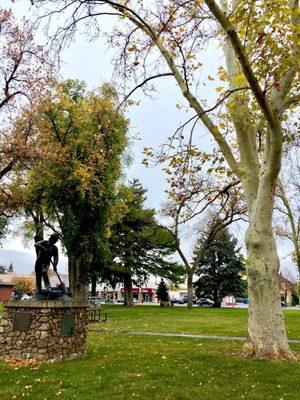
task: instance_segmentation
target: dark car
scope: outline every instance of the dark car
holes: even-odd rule
[[[209,299],[204,298],[200,298],[196,303],[199,307],[200,306],[212,307],[214,303]]]
[[[235,302],[238,303],[243,303],[244,301],[244,299],[240,297],[236,297],[238,298],[235,298]]]
[[[171,302],[173,302],[175,304],[180,304],[180,299],[176,298],[172,299]]]

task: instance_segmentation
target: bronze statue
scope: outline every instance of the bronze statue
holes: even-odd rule
[[[37,255],[37,259],[35,264],[36,284],[36,294],[37,296],[41,293],[42,289],[42,279],[43,279],[46,290],[51,290],[50,282],[48,275],[48,271],[51,262],[53,265],[53,270],[57,273],[58,255],[58,249],[55,245],[59,238],[59,234],[55,233],[50,236],[49,240],[45,240],[37,241],[35,245]]]

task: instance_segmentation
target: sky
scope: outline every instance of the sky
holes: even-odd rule
[[[177,102],[182,102],[182,98],[172,78],[162,79],[156,81],[157,92],[153,94],[153,99],[147,98],[140,92],[135,95],[135,99],[141,100],[140,106],[130,108],[128,116],[130,120],[130,132],[132,136],[138,136],[140,140],[135,140],[132,146],[133,163],[126,172],[127,179],[139,178],[144,187],[148,189],[146,206],[159,210],[162,202],[166,199],[164,191],[167,187],[161,167],[147,168],[140,162],[144,157],[142,151],[144,147],[152,147],[156,148],[183,122],[187,119],[187,114],[176,107]],[[111,63],[112,55],[112,50],[108,50],[104,38],[99,38],[94,42],[88,42],[84,36],[79,34],[71,45],[62,52],[62,60],[60,72],[63,78],[77,79],[86,81],[89,89],[94,89],[103,83],[112,79],[113,71]],[[35,256],[34,248],[24,246],[21,236],[14,236],[3,240],[3,246],[0,250],[0,264],[7,266],[12,262],[16,272],[21,273],[31,272],[34,266]],[[26,0],[18,0],[13,6],[10,0],[0,0],[1,7],[12,7],[14,14],[20,18],[30,15],[30,2]],[[203,59],[208,60],[205,64],[209,68],[202,73],[208,74],[219,65],[221,56],[220,51],[215,48],[210,47],[203,53]],[[290,251],[286,243],[279,242],[278,250],[282,260],[282,266],[285,270],[290,268],[294,276],[296,271],[290,258],[284,258]],[[245,226],[236,226],[231,228],[242,246]],[[203,128],[199,126],[197,134],[203,137],[202,141],[203,151],[211,144]],[[189,253],[194,243],[194,238],[186,235],[182,240],[185,251]],[[61,257],[59,265],[59,272],[67,273],[67,260],[60,249]],[[41,44],[46,44],[44,36],[40,33],[35,39]]]

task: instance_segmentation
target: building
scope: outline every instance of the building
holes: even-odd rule
[[[10,283],[2,281],[0,281],[0,302],[2,301],[11,300],[12,296],[13,289],[14,285]]]
[[[292,293],[296,291],[296,283],[291,282],[290,280],[283,276],[281,270],[280,273],[278,275],[279,289],[280,287],[280,294],[282,299],[285,303],[286,306],[291,306],[292,304]]]
[[[102,302],[116,302],[120,301],[120,302],[124,300],[124,284],[117,284],[113,289],[109,284],[101,283],[96,285],[96,292],[97,296],[101,297]],[[157,284],[153,282],[149,282],[148,286],[142,287],[133,286],[132,290],[133,294],[133,298],[140,304],[145,303],[152,303],[156,302],[156,292]]]
[[[12,288],[13,288],[14,284],[19,280],[25,280],[30,283],[30,286],[34,288],[35,286],[35,275],[33,271],[31,274],[18,274],[14,272],[9,272],[5,274],[0,274],[0,283],[4,283]],[[60,283],[56,274],[51,270],[49,270],[49,277],[50,283],[52,287],[57,287]],[[64,283],[65,283],[66,287],[68,287],[69,283],[68,275],[64,274],[59,275]],[[8,288],[4,290],[7,292]],[[13,289],[11,289],[10,293],[11,295],[11,293]],[[8,298],[11,299],[11,296]],[[0,297],[0,301],[2,301],[1,299]]]

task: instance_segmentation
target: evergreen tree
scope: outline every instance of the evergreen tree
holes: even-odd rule
[[[132,306],[133,302],[132,293],[132,287],[133,283],[140,285],[149,279],[150,274],[168,278],[174,281],[178,281],[184,273],[183,268],[175,262],[170,261],[168,257],[172,255],[176,250],[173,235],[166,229],[158,225],[155,216],[155,210],[144,208],[145,196],[146,191],[142,186],[138,180],[134,180],[129,187],[130,192],[127,202],[127,211],[123,217],[116,223],[112,226],[110,244],[110,250],[113,261],[107,273],[106,279],[115,281],[118,280],[124,282],[124,305],[128,306]]]
[[[241,296],[246,288],[246,282],[241,278],[245,271],[245,266],[242,255],[236,249],[237,240],[231,236],[227,229],[223,229],[208,246],[201,257],[197,266],[196,273],[200,278],[194,284],[197,297],[209,296],[213,299],[215,307],[220,306],[222,298],[227,295]],[[202,243],[202,237],[197,242],[194,252],[195,257]]]
[[[162,302],[167,302],[169,299],[169,292],[167,287],[166,284],[162,278],[159,284],[156,292],[157,296],[157,298],[161,303],[162,305]]]
[[[5,266],[0,265],[0,274],[6,274],[7,272],[7,270]]]

